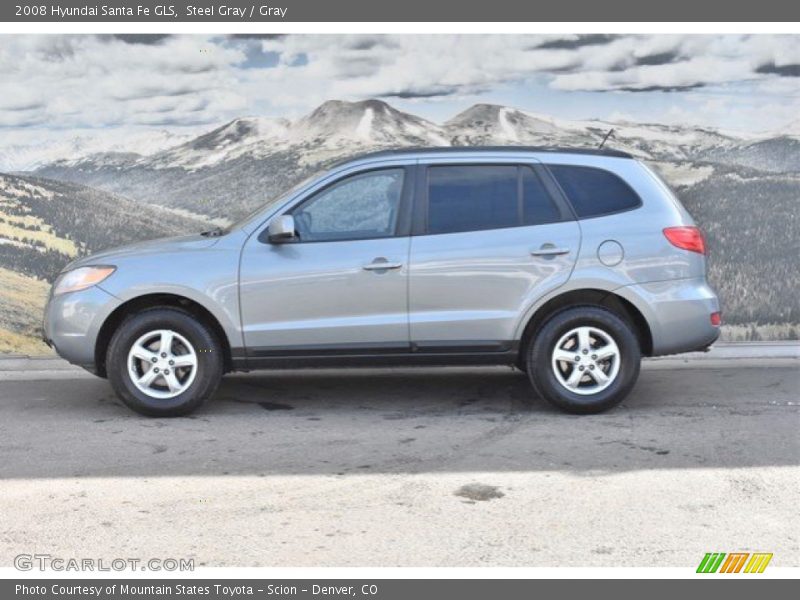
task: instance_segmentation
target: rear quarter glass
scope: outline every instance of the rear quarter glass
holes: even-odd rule
[[[634,159],[603,156],[564,154],[554,154],[548,156],[538,155],[537,158],[547,165],[575,165],[593,167],[609,171],[623,179],[638,195],[642,201],[641,207],[610,216],[623,219],[646,217],[647,221],[653,225],[653,231],[667,226],[688,225],[694,224],[689,214],[674,197],[670,190],[640,162]],[[584,217],[581,221],[592,219]]]
[[[610,170],[587,165],[569,165],[549,164],[547,166],[572,205],[577,216],[582,219],[603,216],[633,210],[642,206],[642,201],[637,192],[622,177]]]

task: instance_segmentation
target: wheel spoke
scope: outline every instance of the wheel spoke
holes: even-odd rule
[[[563,349],[557,348],[553,354],[553,358],[558,361],[565,361],[570,363],[574,363],[575,352],[571,352]]]
[[[175,392],[179,391],[182,387],[175,374],[174,371],[170,371],[168,375],[164,375],[164,378],[170,391],[171,392]]]
[[[189,354],[175,355],[173,358],[173,366],[177,368],[178,367],[192,367],[196,366],[197,362],[197,356],[193,353],[187,353]]]
[[[572,372],[569,377],[566,381],[566,385],[571,388],[577,388],[585,372],[580,371],[577,366],[574,366]]]
[[[152,358],[157,358],[157,354],[153,352],[141,344],[136,344],[131,350],[131,354],[138,359],[148,362],[152,362]]]
[[[158,376],[159,374],[155,372],[155,369],[151,367],[148,371],[143,374],[138,380],[139,384],[144,387],[149,387]]]
[[[588,372],[590,376],[598,385],[603,386],[609,381],[609,377],[598,367],[594,369],[589,371]]]
[[[588,327],[581,327],[577,329],[578,345],[578,349],[581,351],[587,350],[591,350],[590,331]]]
[[[617,349],[611,344],[607,345],[593,351],[593,353],[597,356],[597,360],[602,360],[610,358],[617,356]]]
[[[172,344],[174,337],[172,331],[166,330],[161,333],[160,345],[159,350],[162,353],[172,354]]]

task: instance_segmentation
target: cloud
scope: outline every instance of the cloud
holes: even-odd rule
[[[171,36],[168,34],[113,34],[110,36],[100,36],[101,38],[108,37],[121,41],[125,43],[134,45],[137,44],[149,45],[160,44]]]
[[[302,98],[302,104],[321,102],[332,97],[357,99],[370,97],[429,98],[472,94],[506,83],[524,80],[547,68],[555,69],[572,66],[570,52],[545,51],[535,54],[528,49],[549,40],[548,36],[472,36],[468,35],[370,36],[335,35],[331,36],[292,36],[263,42],[263,50],[281,56],[275,68],[248,74],[245,83],[247,89],[260,89],[269,94],[270,102],[277,107],[295,107]]]
[[[237,34],[228,34],[226,37],[233,40],[266,40],[279,39],[287,36],[285,34],[267,34],[245,33],[241,33]]]
[[[24,86],[12,83],[13,84],[3,84],[3,92],[0,96],[0,111],[8,111],[12,112],[23,111],[39,110],[46,107],[46,103],[41,94]]]
[[[601,34],[587,34],[583,35],[576,35],[557,38],[544,41],[531,49],[547,49],[570,50],[588,46],[593,46],[607,44],[619,37],[615,35]]]
[[[623,87],[617,88],[621,91],[624,91],[637,93],[650,92],[670,92],[687,91],[703,87],[703,85],[698,83],[693,84],[679,85],[668,86],[652,85],[637,87]]]
[[[369,77],[378,74],[384,63],[379,57],[371,56],[367,55],[363,56],[351,56],[342,56],[334,58],[339,77],[350,78]]]
[[[800,37],[784,35],[288,35],[257,34],[219,35],[8,35],[0,37],[0,127],[50,126],[65,129],[148,124],[172,125],[214,124],[243,114],[262,113],[296,116],[333,97],[351,100],[379,97],[426,103],[442,100],[452,102],[505,90],[544,90],[552,94],[583,92],[636,97],[686,96],[707,90],[728,95],[744,88],[748,94],[767,97],[771,105],[800,97]]]
[[[215,123],[224,115],[246,108],[247,102],[236,93],[236,67],[247,58],[240,49],[217,44],[212,38],[201,36],[77,35],[55,36],[12,35],[0,37],[0,127],[18,127],[47,124],[57,128],[111,127],[141,123],[178,124],[203,122]]]
[[[278,105],[291,105],[302,98],[351,97],[414,97],[417,90],[424,90],[423,97],[434,97],[437,89],[442,89],[442,96],[467,95],[502,85],[543,79],[555,90],[602,92],[683,92],[709,86],[721,86],[741,82],[766,82],[778,76],[795,76],[800,59],[786,62],[800,53],[797,36],[699,35],[592,35],[563,36],[463,36],[423,35],[355,36],[351,35],[317,36],[295,35],[263,42],[263,49],[280,56],[275,70],[260,73],[252,79],[254,84],[280,88],[275,100]],[[298,66],[297,57],[303,57],[303,63]]]
[[[663,52],[659,52],[643,56],[639,56],[634,58],[635,65],[640,66],[652,66],[668,64],[677,62],[679,55],[673,51],[667,51]]]
[[[387,98],[412,99],[418,99],[439,98],[458,94],[461,89],[456,86],[433,86],[435,87],[423,88],[415,87],[381,95],[380,97]]]
[[[786,77],[800,77],[800,64],[793,64],[777,65],[773,62],[756,67],[756,73],[767,74],[774,74]]]

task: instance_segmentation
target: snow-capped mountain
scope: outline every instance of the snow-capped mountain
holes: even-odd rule
[[[408,146],[412,145],[427,146],[449,145],[449,141],[444,131],[438,126],[431,122],[410,114],[402,112],[381,101],[375,100],[358,102],[328,101],[297,122],[292,129],[293,141],[297,143],[304,142],[334,148],[355,144],[370,146]]]
[[[55,161],[36,169],[40,175],[85,184],[138,200],[199,212],[211,217],[234,219],[287,186],[334,161],[374,149],[411,146],[480,145],[518,145],[596,147],[611,130],[606,146],[627,151],[646,160],[676,163],[717,163],[741,165],[773,172],[797,172],[800,140],[789,136],[754,138],[700,127],[593,120],[567,120],[492,104],[476,104],[440,125],[398,110],[379,99],[358,102],[328,101],[297,121],[251,117],[237,119],[182,143],[146,155],[111,153],[94,154],[78,159]]]
[[[162,151],[145,158],[141,162],[142,166],[153,168],[166,168],[179,167],[189,170],[196,170],[247,155],[257,159],[272,152],[274,148],[286,139],[291,124],[288,120],[253,117],[236,119],[220,127],[181,144]]]
[[[56,134],[34,130],[23,132],[25,136],[14,139],[8,145],[0,146],[0,169],[6,172],[19,171],[31,171],[54,162],[75,163],[91,157],[94,162],[102,165],[106,159],[111,164],[115,164],[124,159],[115,155],[123,154],[126,165],[142,155],[149,155],[192,139],[201,133],[195,128],[178,132],[159,129],[148,129],[130,130],[83,130],[76,134],[68,137],[61,137]]]
[[[644,159],[677,160],[687,160],[710,148],[726,148],[741,142],[738,138],[709,129],[651,124],[642,124],[596,120],[564,120],[497,105],[477,104],[446,122],[445,127],[455,145],[515,144],[576,147],[597,147],[608,133],[612,132],[606,144],[610,147],[627,151]]]
[[[398,111],[384,102],[370,100],[353,103],[337,101],[326,102],[311,113],[293,123],[285,119],[240,118],[186,143],[151,156],[141,161],[141,165],[154,168],[166,168],[179,167],[191,170],[208,167],[245,156],[257,160],[294,147],[304,147],[306,151],[304,156],[305,162],[313,164],[359,147],[426,145],[447,145],[449,141],[440,127],[421,118]]]
[[[547,145],[556,141],[561,142],[572,132],[576,132],[576,142],[582,145],[586,145],[585,129],[569,122],[560,122],[554,119],[540,116],[512,108],[489,104],[477,104],[460,113],[445,123],[445,129],[450,134],[454,145],[480,145],[492,143]],[[583,139],[579,139],[580,131],[584,135]]]

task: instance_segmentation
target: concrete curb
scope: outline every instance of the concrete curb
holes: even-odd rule
[[[696,361],[726,359],[800,359],[800,341],[788,341],[784,342],[719,342],[713,345],[708,352],[697,352],[653,358],[647,360],[656,361],[674,360],[689,361]]]

